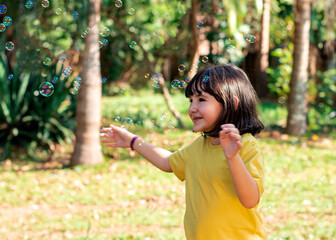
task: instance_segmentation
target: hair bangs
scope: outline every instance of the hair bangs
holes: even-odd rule
[[[201,95],[202,92],[205,92],[211,94],[213,93],[212,88],[211,90],[209,79],[211,79],[208,72],[201,71],[194,76],[187,86],[185,91],[185,95],[188,99],[189,98],[194,95]]]

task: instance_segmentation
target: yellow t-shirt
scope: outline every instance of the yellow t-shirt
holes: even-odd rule
[[[190,144],[180,149],[172,154],[169,159],[170,165],[174,173],[181,181],[185,180],[186,196],[186,210],[184,218],[184,223],[185,233],[188,240],[255,240],[266,239],[261,217],[257,211],[258,205],[251,209],[245,208],[240,202],[237,195],[229,168],[222,149],[220,145],[212,145],[210,139],[201,136]],[[257,183],[260,197],[261,197],[264,190],[263,185],[263,156],[260,150],[257,140],[250,134],[245,134],[241,137],[243,146],[239,153],[246,167]]]

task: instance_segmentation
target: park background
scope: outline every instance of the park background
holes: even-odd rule
[[[282,0],[222,0],[188,0],[184,1],[146,0],[82,0],[9,0],[0,2],[0,124],[0,239],[183,239],[184,185],[171,174],[161,172],[129,149],[107,149],[100,145],[99,130],[112,123],[126,128],[156,145],[174,151],[199,136],[191,131],[192,124],[187,115],[189,102],[184,96],[184,88],[197,71],[212,64],[235,64],[246,71],[260,99],[259,110],[260,117],[266,128],[258,137],[265,159],[265,194],[259,207],[269,239],[336,239],[336,165],[335,142],[336,130],[336,1]]]

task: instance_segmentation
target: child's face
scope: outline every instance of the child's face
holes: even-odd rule
[[[201,92],[201,95],[193,95],[189,98],[190,100],[190,104],[188,112],[189,116],[194,124],[193,131],[198,132],[207,132],[212,130],[216,125],[220,114],[223,110],[222,104],[216,100],[213,96],[205,92]]]

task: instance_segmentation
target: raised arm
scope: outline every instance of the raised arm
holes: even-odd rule
[[[145,141],[139,137],[133,143],[133,149],[155,166],[163,171],[168,172],[172,172],[169,162],[169,158],[172,153],[169,151],[162,148],[157,147]],[[107,143],[105,147],[118,148],[130,148],[131,141],[136,135],[130,132],[123,128],[121,128],[111,124],[109,128],[103,128],[103,132],[101,135],[102,143]]]
[[[244,207],[249,208],[253,208],[258,204],[260,196],[259,195],[259,190],[256,182],[247,169],[244,164],[242,159],[238,153],[242,146],[241,137],[237,128],[232,124],[226,124],[222,126],[222,130],[220,133],[220,139],[221,145],[227,160],[234,184],[236,192],[241,203]]]

